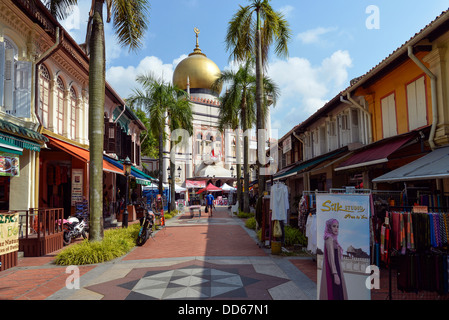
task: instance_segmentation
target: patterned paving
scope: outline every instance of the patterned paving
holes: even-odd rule
[[[257,273],[251,265],[242,265],[222,266],[200,261],[188,261],[171,267],[143,268],[133,269],[126,277],[111,281],[87,287],[87,289],[104,295],[104,300],[169,300],[180,299],[184,300],[191,299],[197,300],[206,299],[256,299],[260,300],[271,299],[268,289],[286,283],[288,279]]]

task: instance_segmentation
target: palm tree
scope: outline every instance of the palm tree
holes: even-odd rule
[[[86,50],[89,56],[89,139],[90,151],[89,174],[89,198],[90,224],[89,241],[100,241],[103,237],[102,219],[103,195],[102,191],[103,179],[102,165],[103,159],[103,150],[104,126],[103,122],[105,97],[105,41],[103,15],[103,9],[105,2],[107,6],[107,22],[113,21],[114,29],[120,45],[127,47],[131,50],[137,50],[141,45],[141,41],[147,28],[147,21],[149,4],[147,0],[93,0],[89,16],[86,39]]]
[[[59,20],[63,20],[64,19],[72,13],[72,8],[77,5],[77,0],[48,0],[46,1],[42,1],[44,5],[45,5],[52,15],[54,17]]]
[[[186,130],[190,136],[193,131],[193,118],[191,105],[186,92],[170,84],[166,84],[162,79],[157,79],[153,76],[149,74],[142,74],[137,76],[136,82],[141,85],[142,89],[134,89],[132,94],[127,100],[131,106],[138,106],[144,109],[148,113],[150,130],[155,137],[159,137],[159,190],[163,190],[162,172],[163,150],[164,141],[168,138],[164,130],[167,122],[171,132],[181,128]],[[174,179],[171,180],[171,194],[170,196],[173,200],[175,191],[174,183]],[[175,171],[175,163],[170,160],[170,171],[173,175]],[[170,202],[172,210],[174,206],[174,202]]]
[[[240,118],[240,124],[244,134],[244,162],[243,169],[244,173],[243,212],[249,212],[249,152],[248,129],[252,128],[256,121],[256,86],[257,80],[254,71],[254,59],[248,59],[245,64],[240,66],[237,72],[229,71],[224,71],[215,82],[213,86],[222,86],[224,82],[230,83],[230,87],[226,92],[222,100],[222,107],[220,111],[219,129],[222,131],[227,124],[238,133],[238,118]],[[263,79],[265,92],[271,97],[274,105],[276,103],[279,92],[277,85],[268,78]],[[268,107],[268,103],[265,98],[263,105],[264,113]],[[240,178],[239,168],[237,168],[237,177]]]
[[[234,15],[229,24],[225,41],[227,46],[227,50],[231,50],[231,57],[238,61],[245,61],[251,57],[255,57],[256,63],[256,71],[257,89],[256,98],[257,110],[256,114],[257,120],[257,133],[264,132],[266,119],[266,113],[263,112],[263,102],[264,98],[263,83],[263,69],[267,64],[269,48],[275,41],[275,53],[279,56],[287,56],[288,52],[287,44],[291,36],[291,31],[288,23],[282,14],[273,10],[268,0],[250,0],[249,6],[241,6],[237,13]],[[261,154],[265,159],[265,138],[260,139],[258,135],[257,152],[257,163],[260,173],[260,168],[264,163],[261,162]],[[265,177],[259,174],[259,196],[262,196],[265,189]],[[254,13],[256,16],[254,21]]]

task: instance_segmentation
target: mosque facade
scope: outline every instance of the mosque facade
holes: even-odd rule
[[[225,183],[231,185],[236,183],[236,163],[243,163],[243,142],[241,129],[238,134],[229,128],[223,132],[218,131],[221,104],[219,98],[222,88],[218,88],[214,91],[211,86],[220,75],[220,68],[200,49],[198,41],[199,30],[195,27],[196,45],[192,53],[178,64],[173,75],[173,84],[187,92],[192,106],[193,122],[193,134],[182,138],[188,142],[184,145],[177,146],[172,154],[175,161],[176,172],[171,174],[177,185],[189,188],[201,186],[206,186],[209,182],[219,187]],[[167,141],[164,147],[163,168],[163,181],[167,184],[169,174],[168,170],[170,163],[170,142]],[[257,148],[256,135],[250,135],[249,163],[255,163]],[[170,134],[167,124],[165,133]],[[270,125],[269,117],[266,125]]]

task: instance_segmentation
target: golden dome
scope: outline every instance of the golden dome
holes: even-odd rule
[[[178,64],[173,75],[173,84],[184,90],[187,90],[187,80],[189,77],[190,89],[207,89],[211,90],[211,87],[215,80],[219,77],[221,72],[217,65],[202,52],[198,45],[198,38],[199,30],[195,28],[195,32],[197,36],[197,40],[196,47],[192,53]],[[221,90],[221,86],[216,94],[220,94]]]

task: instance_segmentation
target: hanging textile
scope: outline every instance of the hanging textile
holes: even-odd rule
[[[317,225],[316,214],[309,214],[307,219],[306,228],[306,232],[305,234],[308,239],[307,250],[313,254],[316,254],[317,246]]]
[[[288,189],[286,185],[282,183],[276,183],[271,187],[270,202],[270,209],[272,212],[272,220],[278,220],[287,223],[287,211],[289,208]]]

